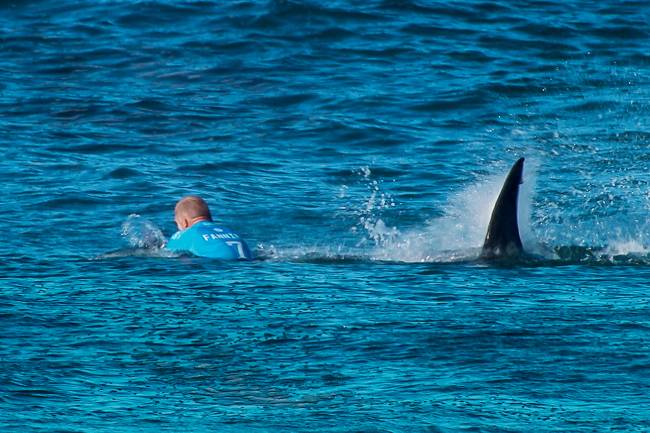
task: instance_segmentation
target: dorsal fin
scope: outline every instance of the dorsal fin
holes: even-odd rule
[[[513,166],[507,176],[493,210],[481,254],[481,258],[488,259],[502,257],[510,257],[517,256],[523,253],[523,248],[519,232],[518,223],[518,199],[519,187],[522,182],[524,159],[522,156]]]

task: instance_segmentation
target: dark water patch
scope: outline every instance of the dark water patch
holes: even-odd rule
[[[253,39],[243,38],[244,39],[234,41],[230,40],[223,40],[209,41],[211,40],[188,41],[181,44],[182,47],[187,49],[199,51],[204,51],[212,53],[229,53],[238,54],[244,52],[248,52],[256,50],[261,50],[263,46],[260,43]],[[236,70],[238,65],[242,65],[242,63],[234,63],[233,66],[234,66],[233,70]],[[220,70],[217,67],[215,71]]]
[[[465,62],[470,62],[475,63],[486,64],[494,62],[496,58],[487,55],[481,51],[475,50],[470,50],[466,51],[451,51],[446,54],[453,59]]]
[[[608,40],[614,39],[627,40],[647,40],[650,34],[641,26],[604,26],[587,30],[589,34]]]
[[[601,112],[606,112],[609,110],[614,110],[620,106],[620,102],[614,101],[599,100],[597,101],[586,101],[581,103],[568,106],[563,109],[574,112],[590,112],[594,111]]]
[[[222,76],[220,75],[228,76],[228,79],[236,82],[238,75],[244,74],[253,77],[249,79],[252,80],[257,84],[262,83],[266,84],[273,83],[281,83],[281,81],[276,81],[266,77],[268,70],[264,68],[244,63],[244,61],[239,59],[234,59],[217,66],[209,67],[202,72],[209,75],[213,75]]]
[[[340,41],[351,38],[355,38],[359,35],[353,31],[340,27],[333,26],[327,28],[308,35],[306,38],[316,41],[324,41],[331,42]]]
[[[288,107],[302,104],[303,103],[314,100],[318,98],[318,96],[314,94],[304,93],[298,93],[294,94],[290,94],[273,96],[267,96],[262,98],[258,98],[248,101],[253,104],[258,104],[267,105],[271,107]]]
[[[471,109],[477,109],[482,107],[489,103],[490,99],[480,92],[470,96],[458,95],[454,98],[444,97],[428,102],[415,104],[410,107],[413,110],[420,112],[434,113],[459,111]]]
[[[146,98],[134,102],[126,106],[135,108],[139,110],[151,112],[172,111],[171,107],[169,106],[163,101],[159,99],[150,98]]]
[[[481,12],[488,13],[508,14],[514,12],[515,10],[511,8],[511,6],[507,4],[500,4],[497,2],[480,2],[472,6],[476,9]]]
[[[59,54],[52,56],[44,57],[40,62],[45,65],[60,64],[69,64],[70,66],[74,66],[74,64],[83,64],[87,59],[83,54],[77,53],[68,53],[63,55]]]
[[[590,74],[593,72],[589,71],[587,72],[588,76],[583,79],[583,84],[592,88],[597,89],[608,88],[613,84],[612,77],[608,77],[592,76]]]
[[[146,148],[146,145],[142,144],[127,144],[105,143],[88,143],[88,144],[61,146],[50,146],[46,148],[49,152],[55,153],[68,153],[91,154],[106,154],[124,152],[128,152],[136,150],[141,150]]]
[[[476,34],[476,31],[469,29],[460,29],[453,27],[443,27],[431,25],[410,24],[403,27],[401,31],[407,34],[420,36],[441,37],[463,38],[470,37]]]
[[[334,123],[315,129],[314,132],[330,130],[338,141],[348,143],[356,143],[360,146],[371,147],[390,147],[397,146],[404,144],[405,140],[397,134],[393,132],[377,126],[376,127],[364,125],[348,125],[343,123],[335,122]]]
[[[341,157],[345,154],[339,150],[333,147],[322,147],[320,148],[315,152],[324,157]]]
[[[650,56],[642,53],[636,52],[631,53],[626,53],[619,58],[618,61],[621,66],[636,66],[647,67],[650,63]]]
[[[631,16],[624,16],[624,14],[613,14],[612,18],[608,19],[607,23],[612,25],[619,26],[624,26],[636,28],[642,28],[646,22],[641,19],[638,19],[639,17],[635,15]]]
[[[25,2],[21,2],[28,6],[21,11],[23,14],[21,17],[24,21],[29,23],[49,17],[55,17],[63,15],[72,14],[70,15],[82,14],[86,12],[93,12],[93,4],[85,4],[61,2],[51,2],[39,0],[33,1],[29,0]],[[49,24],[54,25],[54,22],[48,21],[44,24]]]
[[[90,117],[94,116],[102,111],[102,107],[95,105],[90,105],[90,106],[70,108],[59,111],[56,111],[51,114],[54,119],[64,121],[75,121],[83,118]],[[80,103],[83,101],[79,101]]]
[[[174,123],[179,124],[186,124],[191,128],[193,132],[202,129],[207,129],[211,128],[211,125],[219,121],[230,118],[230,116],[217,115],[195,114],[191,114],[187,114],[170,116],[168,120],[173,126]]]
[[[279,169],[283,166],[279,164],[256,161],[234,160],[230,160],[226,161],[221,161],[217,163],[207,163],[195,165],[181,165],[176,170],[184,173],[207,174],[211,174],[223,172],[240,171],[249,171],[247,172],[264,171]]]
[[[111,72],[115,78],[125,78],[130,79],[135,75],[143,75],[147,71],[156,69],[159,58],[154,54],[145,54],[138,51],[128,50],[129,55],[124,57],[115,59],[110,65],[106,65],[106,67],[111,69]]]
[[[13,34],[5,33],[0,38],[0,43],[2,43],[3,49],[5,49],[9,52],[15,52],[19,53],[28,50],[33,50],[35,44],[36,45],[43,44],[49,40],[47,37],[34,34],[35,35],[25,34]]]
[[[596,41],[592,41],[585,43],[586,50],[591,58],[603,61],[616,62],[621,53],[625,51],[625,47],[620,47],[615,44],[605,41],[606,42]]]
[[[447,129],[456,131],[459,129],[463,129],[471,127],[471,122],[456,119],[449,120],[445,120],[435,123],[435,126],[443,128],[447,128]]]
[[[107,204],[106,200],[92,197],[82,194],[70,195],[63,197],[51,199],[38,203],[34,203],[31,207],[41,209],[75,209],[93,207],[98,205]]]
[[[75,74],[84,73],[90,71],[94,69],[92,66],[83,64],[78,64],[76,65],[53,66],[37,69],[34,71],[36,74],[47,75],[45,76],[56,75],[71,76]]]
[[[545,58],[552,58],[543,56],[550,56],[552,55],[557,57],[562,56],[574,55],[582,52],[581,48],[577,46],[570,44],[566,42],[558,42],[539,40],[535,39],[530,41],[530,46],[536,48],[540,53],[539,55]]]
[[[133,177],[138,177],[143,174],[136,170],[126,167],[120,167],[111,171],[105,175],[105,178],[121,179],[125,179]]]
[[[532,51],[537,51],[542,58],[549,59],[558,58],[562,56],[567,56],[572,54],[576,54],[581,52],[580,48],[569,44],[565,42],[557,42],[539,39],[533,40],[502,36],[484,35],[479,38],[479,44],[487,49],[500,51],[500,50],[513,52]]]
[[[103,47],[95,49],[81,51],[77,54],[78,58],[78,61],[96,61],[100,60],[104,61],[108,59],[115,61],[123,61],[131,57],[132,53],[128,50],[122,48],[106,47]]]
[[[82,134],[66,130],[57,130],[53,131],[52,131],[48,134],[51,138],[55,139],[66,140],[78,140],[84,138]]]
[[[527,65],[526,69],[529,73],[534,74],[553,74],[557,73],[560,69],[557,64],[545,64],[534,63]]]
[[[392,110],[396,104],[400,102],[395,95],[389,94],[374,94],[372,95],[334,99],[330,97],[325,101],[321,95],[319,95],[323,103],[318,105],[318,109],[335,110],[345,112],[351,114],[362,112],[371,109],[375,112],[378,108],[383,112],[388,112]],[[327,122],[320,121],[319,123],[323,124]],[[370,122],[367,118],[365,121]],[[355,85],[351,83],[350,85]]]
[[[580,54],[578,50],[571,49],[569,50],[542,50],[535,56],[539,59],[547,61],[558,62],[570,61],[578,55]]]
[[[67,162],[69,163],[59,162],[61,163],[49,164],[43,164],[41,170],[42,172],[52,171],[75,172],[80,173],[88,171],[90,168],[90,166],[86,164],[77,162]]]
[[[197,5],[190,3],[185,3],[181,5],[152,1],[147,1],[129,5],[131,11],[125,14],[118,16],[114,21],[119,25],[138,29],[142,29],[143,26],[148,26],[179,23],[191,18],[202,18],[210,13],[210,9],[207,4]]]
[[[231,143],[237,139],[236,135],[226,134],[224,135],[215,135],[194,137],[190,138],[190,142],[201,143],[210,143],[214,142],[223,143]],[[221,150],[219,148],[212,147],[208,148],[199,150],[202,152],[210,152],[210,153]]]
[[[456,5],[452,7],[447,7],[436,5],[423,4],[422,2],[407,0],[382,0],[379,6],[379,10],[386,10],[402,12],[415,12],[420,14],[433,15],[441,15],[450,17],[454,17],[458,16],[458,9],[455,9]]]
[[[439,4],[428,4],[425,2],[405,1],[401,2],[397,1],[389,0],[382,2],[382,7],[391,10],[405,11],[412,12],[416,12],[428,18],[440,17],[448,19],[452,22],[464,21],[469,22],[481,22],[486,17],[484,11],[476,10],[476,5],[465,5],[460,3],[443,5]],[[499,6],[495,6],[497,9]]]
[[[139,120],[143,124],[148,122],[150,123],[154,122],[158,124],[155,125],[137,128],[134,130],[140,135],[155,141],[163,141],[177,135],[181,136],[185,134],[178,130],[178,126],[170,120],[163,120],[155,119],[154,116],[143,116],[139,119],[135,119],[134,123]],[[157,153],[162,154],[172,154],[175,150],[168,150],[161,147]]]
[[[487,85],[481,90],[483,91],[491,93],[498,97],[518,97],[538,94],[542,85],[532,82],[524,82],[520,84],[516,82],[507,82],[494,82]]]
[[[39,40],[38,48],[42,51],[55,50],[63,46],[74,47],[81,42],[77,35],[67,36],[62,32],[55,35],[54,32],[50,32],[49,35]],[[47,23],[41,23],[34,26],[33,32],[42,32],[42,27],[48,27]],[[32,38],[23,38],[23,40],[28,40]]]
[[[446,139],[442,140],[439,140],[435,141],[434,145],[435,147],[444,148],[451,148],[456,147],[462,144],[462,141],[457,140],[453,140]]]
[[[60,392],[54,390],[46,389],[32,388],[34,389],[15,389],[9,392],[15,397],[22,398],[35,398],[39,399],[48,398],[55,398],[58,396],[62,397]]]
[[[101,26],[84,24],[79,24],[72,26],[69,30],[73,33],[83,34],[89,36],[96,37],[105,35],[110,32]]]
[[[544,40],[553,39],[570,40],[579,34],[577,30],[572,26],[563,25],[559,23],[543,23],[527,22],[523,24],[514,26],[510,30],[525,34],[535,38],[541,38]]]
[[[323,6],[317,3],[305,2],[296,2],[288,0],[274,0],[268,3],[268,10],[263,14],[257,17],[250,23],[253,27],[263,29],[273,28],[287,24],[285,25],[301,26],[305,23],[312,25],[327,25],[332,22],[372,22],[383,21],[383,16],[356,9]]]

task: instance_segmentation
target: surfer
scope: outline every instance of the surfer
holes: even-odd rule
[[[175,222],[179,230],[171,238],[165,247],[169,250],[175,252],[188,252],[196,256],[229,260],[251,260],[253,257],[245,241],[236,233],[222,226],[217,225],[212,219],[211,213],[206,202],[200,196],[189,195],[178,201],[175,207]]]

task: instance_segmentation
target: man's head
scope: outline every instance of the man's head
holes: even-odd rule
[[[206,202],[199,196],[190,195],[185,197],[178,201],[175,207],[175,221],[179,230],[183,230],[189,228],[194,224],[201,221],[212,221],[211,213]]]

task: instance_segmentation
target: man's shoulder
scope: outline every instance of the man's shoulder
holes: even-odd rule
[[[206,221],[196,224],[185,230],[176,233],[169,239],[168,248],[172,250],[185,250],[199,256],[220,258],[223,259],[252,259],[252,255],[248,247],[244,241],[238,234],[225,227],[219,225],[215,223]]]
[[[173,249],[188,249],[195,242],[198,237],[200,239],[201,233],[193,226],[186,229],[178,231],[172,235],[167,245],[168,248]]]
[[[196,232],[199,233],[204,234],[208,233],[209,234],[213,233],[218,234],[237,234],[230,229],[213,222],[202,222],[191,227],[191,229],[195,228]]]
[[[172,250],[180,250],[187,249],[188,239],[187,230],[182,230],[176,232],[172,235],[167,243],[166,248]]]

